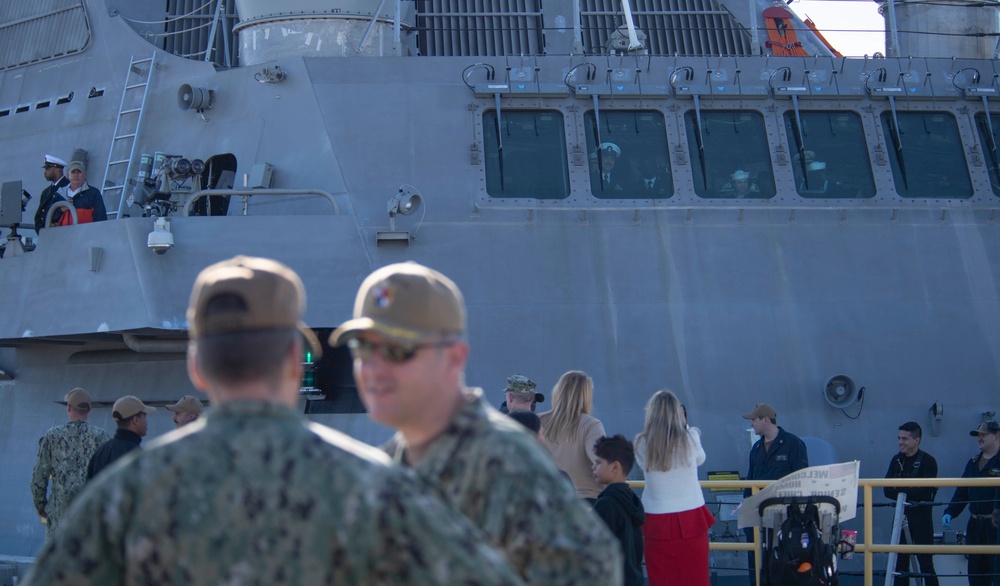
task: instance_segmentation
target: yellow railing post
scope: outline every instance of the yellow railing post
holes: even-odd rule
[[[873,526],[872,487],[870,484],[863,484],[863,495],[865,505],[864,510],[864,542],[865,546],[864,557],[864,580],[865,586],[873,586],[873,553],[871,549],[873,534]]]

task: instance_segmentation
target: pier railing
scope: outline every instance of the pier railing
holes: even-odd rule
[[[916,554],[923,553],[956,555],[965,554],[980,554],[991,555],[1000,554],[1000,545],[959,545],[955,544],[935,545],[896,545],[873,542],[873,488],[890,487],[982,487],[987,486],[1000,487],[1000,478],[921,478],[893,479],[858,479],[858,485],[864,496],[858,506],[863,509],[861,516],[863,520],[863,540],[855,545],[854,551],[864,555],[864,586],[873,586],[873,555],[877,553],[897,553]],[[710,549],[718,551],[754,551],[758,583],[760,583],[760,527],[754,527],[754,542],[710,542]],[[754,494],[773,481],[745,481],[700,481],[703,489],[742,490],[750,488]],[[645,481],[630,481],[629,486],[634,489],[645,487]]]

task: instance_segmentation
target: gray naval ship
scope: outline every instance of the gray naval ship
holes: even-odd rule
[[[977,446],[968,433],[997,409],[1000,372],[1000,231],[998,11],[994,4],[960,1],[939,5],[907,1],[886,5],[886,57],[842,57],[780,1],[711,0],[265,1],[48,0],[0,4],[0,220],[6,239],[0,266],[0,557],[9,564],[30,562],[45,538],[30,497],[29,481],[40,435],[65,420],[64,394],[79,385],[99,401],[90,421],[111,430],[110,403],[126,393],[158,406],[194,391],[185,374],[186,306],[193,277],[205,266],[240,253],[277,258],[300,273],[310,294],[307,322],[322,335],[349,316],[358,285],[373,268],[409,259],[427,264],[454,278],[467,297],[472,355],[466,379],[498,405],[507,375],[525,373],[546,393],[565,370],[583,369],[594,377],[596,413],[610,433],[637,434],[648,397],[661,387],[677,391],[704,437],[708,470],[745,472],[750,440],[743,414],[760,401],[775,405],[780,426],[808,439],[813,463],[860,460],[862,477],[883,477],[901,422],[919,421],[944,476],[958,476]],[[302,408],[310,417],[377,445],[390,435],[364,415],[343,350],[328,350],[303,383]],[[70,225],[35,230],[45,154],[86,162],[89,183],[102,189],[108,221],[74,224],[75,210],[56,205],[52,219],[68,212]],[[150,438],[172,429],[168,416],[152,416]],[[714,531],[733,537],[736,525],[723,522]],[[888,511],[875,512],[884,539]]]

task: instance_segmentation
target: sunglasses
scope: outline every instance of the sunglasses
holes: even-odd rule
[[[421,348],[440,348],[454,344],[456,340],[448,340],[436,342],[411,344],[401,344],[393,342],[375,342],[357,338],[353,338],[346,343],[354,359],[369,360],[376,351],[381,358],[388,362],[396,364],[404,363],[412,359]]]

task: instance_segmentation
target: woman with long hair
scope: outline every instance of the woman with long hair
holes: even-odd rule
[[[644,430],[635,439],[636,460],[644,472],[646,485],[641,499],[647,516],[643,526],[645,559],[649,586],[708,586],[710,582],[708,530],[716,521],[706,506],[698,478],[697,467],[704,463],[706,457],[700,442],[700,431],[696,428],[688,428],[683,407],[672,391],[659,390],[647,402]]]
[[[542,429],[541,440],[552,455],[557,466],[569,476],[580,497],[594,503],[603,488],[593,477],[592,466],[595,459],[594,446],[597,439],[605,435],[604,425],[591,415],[593,399],[593,380],[583,371],[569,371],[562,375],[552,391],[552,410],[540,415]]]

